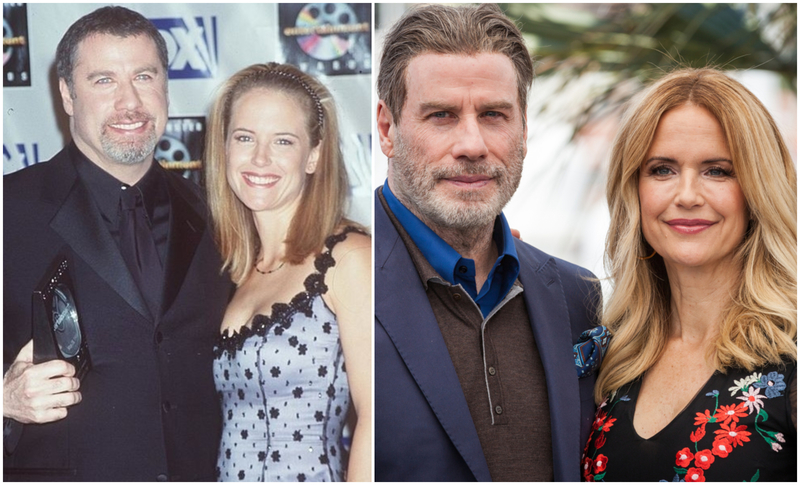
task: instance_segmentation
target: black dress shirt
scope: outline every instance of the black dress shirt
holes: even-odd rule
[[[72,143],[70,147],[72,158],[75,162],[76,169],[100,211],[114,240],[119,244],[119,230],[120,192],[131,186],[120,181],[91,161]],[[144,204],[161,263],[165,268],[168,244],[170,212],[170,204],[169,193],[162,167],[155,160],[146,174],[134,185],[142,192]]]

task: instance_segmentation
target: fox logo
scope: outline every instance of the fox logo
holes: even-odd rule
[[[217,70],[217,40],[216,17],[212,16],[194,17],[173,18],[151,19],[165,40],[167,45],[169,60],[169,78],[174,79],[205,78],[212,78],[216,76]]]

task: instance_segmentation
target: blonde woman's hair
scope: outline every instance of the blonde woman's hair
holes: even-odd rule
[[[606,268],[615,286],[604,311],[603,322],[614,334],[594,390],[596,401],[643,375],[659,358],[667,342],[670,313],[670,288],[663,260],[659,255],[647,260],[638,259],[652,252],[642,234],[638,187],[639,173],[662,115],[669,110],[687,104],[703,107],[713,114],[720,124],[733,160],[733,168],[744,195],[751,220],[743,241],[736,250],[735,259],[741,268],[740,279],[735,283],[731,301],[725,310],[717,341],[711,349],[716,369],[724,372],[729,368],[753,369],[768,364],[777,364],[788,358],[796,361],[797,319],[797,273],[796,172],[789,152],[772,117],[754,95],[738,82],[719,71],[707,68],[679,70],[667,75],[647,89],[626,113],[612,149],[607,186],[607,197],[611,221],[606,243]]]
[[[223,270],[229,270],[233,281],[238,285],[248,276],[260,252],[259,241],[251,211],[236,196],[227,183],[225,148],[233,106],[236,100],[253,89],[273,90],[291,96],[306,116],[306,125],[311,147],[321,146],[315,173],[306,175],[306,181],[298,208],[290,225],[286,241],[287,252],[283,260],[292,264],[299,264],[308,256],[322,250],[325,239],[343,222],[343,213],[348,184],[339,144],[339,133],[334,101],[329,91],[319,81],[291,65],[270,63],[253,65],[236,73],[222,85],[211,110],[205,145],[205,166],[206,188],[216,242],[223,258]]]

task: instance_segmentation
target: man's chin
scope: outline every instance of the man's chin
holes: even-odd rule
[[[440,227],[461,230],[465,230],[477,228],[481,228],[494,223],[495,218],[499,215],[500,211],[495,204],[490,201],[475,201],[453,200],[447,200],[435,202],[423,210],[427,218],[432,222]]]
[[[152,159],[155,149],[155,143],[138,142],[136,143],[116,143],[103,146],[106,156],[117,163],[124,165],[136,165]]]

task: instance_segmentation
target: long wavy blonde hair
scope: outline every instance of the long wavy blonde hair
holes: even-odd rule
[[[730,302],[725,310],[717,341],[711,349],[714,366],[722,372],[735,367],[751,370],[769,363],[777,364],[787,358],[797,360],[797,255],[796,172],[789,152],[772,117],[754,95],[738,82],[717,70],[707,69],[681,69],[665,76],[646,90],[627,111],[613,145],[607,184],[607,197],[611,221],[606,243],[606,268],[615,286],[603,314],[603,322],[614,335],[600,371],[595,390],[596,401],[643,375],[658,359],[665,348],[669,331],[671,294],[664,262],[659,255],[647,260],[638,259],[651,251],[643,237],[638,192],[639,171],[653,140],[657,125],[665,112],[688,103],[705,108],[715,116],[721,126],[733,159],[734,171],[745,197],[751,221],[745,236],[734,256],[742,269]]]
[[[290,225],[286,241],[287,253],[284,260],[292,264],[299,264],[308,256],[322,250],[325,239],[341,224],[346,221],[343,216],[348,185],[347,176],[340,149],[338,125],[334,101],[328,89],[313,77],[288,64],[269,63],[252,65],[236,73],[222,85],[210,113],[204,154],[206,190],[217,245],[223,258],[223,271],[229,269],[233,282],[241,284],[253,268],[260,249],[258,236],[251,211],[234,194],[227,182],[225,146],[234,102],[252,89],[261,88],[278,91],[291,96],[306,115],[306,124],[312,148],[320,145],[319,159],[314,174],[308,174],[299,205]]]

